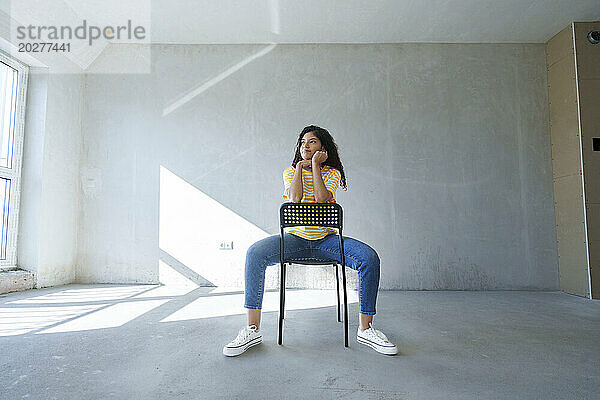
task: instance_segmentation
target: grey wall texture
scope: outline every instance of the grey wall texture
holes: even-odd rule
[[[27,100],[21,190],[17,264],[21,267],[35,273],[37,288],[67,284],[74,281],[76,272],[78,218],[80,194],[79,189],[79,176],[82,142],[81,132],[84,76],[80,74],[54,74],[43,68],[30,68]]]
[[[194,232],[208,236],[215,223],[182,226],[190,245],[178,255],[161,247],[161,171],[165,169],[196,191],[266,234],[278,234],[278,209],[283,189],[282,170],[291,164],[297,133],[312,122],[328,129],[337,141],[348,179],[349,191],[338,190],[337,200],[345,209],[345,234],[366,242],[378,251],[382,263],[380,288],[388,289],[558,289],[558,280],[544,44],[379,44],[367,45],[313,44],[307,45],[155,45],[152,49],[152,74],[91,74],[86,77],[81,178],[83,186],[80,213],[77,280],[81,282],[158,282],[159,261],[165,251],[177,261],[179,271],[194,271],[206,278],[203,268],[186,262],[195,253],[202,259],[203,244],[194,241]],[[252,240],[242,240],[235,253],[211,253],[212,283],[242,287],[245,250]],[[113,46],[97,63],[136,63],[136,46]],[[226,227],[234,237],[239,227],[234,224]],[[219,254],[230,258],[221,266]]]

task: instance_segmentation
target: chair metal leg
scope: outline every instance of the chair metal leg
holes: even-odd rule
[[[343,289],[344,311],[344,342],[345,347],[348,347],[348,302],[347,300],[346,281],[345,267],[343,264],[341,267],[342,271],[343,285]]]
[[[282,319],[285,319],[285,308],[286,292],[285,287],[286,289],[287,275],[287,265],[284,264],[283,271],[283,289],[284,287],[283,294],[283,298]]]
[[[285,263],[281,264],[280,277],[280,304],[279,317],[278,340],[278,344],[281,345],[282,343],[282,336],[283,324],[284,312],[285,290]]]
[[[335,264],[336,280],[336,286],[337,306],[337,316],[338,322],[341,322],[341,314],[340,299],[340,295],[339,290],[340,292],[339,283],[339,264]]]

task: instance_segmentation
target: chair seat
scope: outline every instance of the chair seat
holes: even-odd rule
[[[299,259],[287,259],[282,261],[285,263],[290,263],[304,265],[324,265],[335,264],[339,264],[341,263],[337,260],[328,260],[308,258],[303,258]]]

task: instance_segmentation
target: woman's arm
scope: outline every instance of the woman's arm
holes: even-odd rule
[[[291,202],[298,203],[302,201],[303,195],[302,169],[302,165],[300,161],[296,166],[294,176],[292,180],[291,185],[289,189],[289,194],[288,198],[289,198]]]
[[[331,192],[327,189],[324,183],[321,173],[320,168],[313,166],[313,183],[315,199],[316,202],[323,203],[328,202],[333,196]]]
[[[321,172],[321,162],[325,161],[327,157],[327,153],[323,151],[315,153],[312,159],[313,183],[314,194],[316,202],[323,203],[327,202],[334,196],[326,187],[323,180]]]

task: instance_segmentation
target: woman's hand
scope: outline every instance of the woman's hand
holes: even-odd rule
[[[321,164],[327,160],[328,156],[327,157],[327,152],[323,150],[324,151],[319,151],[315,152],[312,158],[312,163],[317,165],[319,168]]]
[[[312,166],[312,161],[310,160],[302,160],[297,163],[296,167],[299,167],[303,169],[310,170],[311,170]]]

